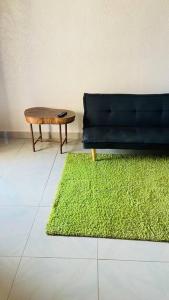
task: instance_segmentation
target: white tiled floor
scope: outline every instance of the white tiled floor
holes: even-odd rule
[[[0,143],[0,260],[0,300],[24,300],[28,299],[35,300],[96,300],[133,300],[137,299],[141,300],[152,299],[169,300],[169,244],[165,243],[103,239],[48,236],[44,233],[53,197],[62,172],[67,151],[83,151],[80,142],[73,141],[64,147],[65,152],[62,156],[58,152],[58,143],[40,143],[38,147],[43,150],[33,153],[30,140],[12,140],[4,142],[1,138]]]

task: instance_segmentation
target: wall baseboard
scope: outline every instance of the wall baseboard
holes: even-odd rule
[[[30,139],[31,137],[31,136],[30,132],[26,131],[0,131],[0,138],[3,139]],[[56,138],[58,141],[59,137],[59,133],[55,132],[43,132],[42,134],[44,139],[51,139],[55,140]],[[68,138],[69,138],[73,139],[78,140],[82,139],[82,133],[78,132],[68,132]],[[40,133],[35,131],[34,134],[36,138],[39,134]],[[63,138],[64,136],[64,131],[63,133]]]

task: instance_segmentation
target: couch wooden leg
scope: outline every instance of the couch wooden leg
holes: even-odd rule
[[[91,149],[92,153],[92,160],[95,161],[96,159],[96,149]]]

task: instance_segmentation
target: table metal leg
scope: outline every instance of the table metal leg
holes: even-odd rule
[[[39,128],[40,140],[42,143],[42,135],[41,124],[39,124]]]
[[[65,125],[65,141],[67,145],[67,122]]]
[[[60,152],[62,155],[62,133],[61,124],[59,124],[59,128],[60,142]]]
[[[31,123],[30,126],[31,132],[32,142],[33,152],[35,152],[35,145],[34,140],[33,127]]]

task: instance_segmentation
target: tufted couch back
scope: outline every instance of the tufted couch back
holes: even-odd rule
[[[104,94],[89,94],[85,93],[83,98],[84,102],[84,120],[83,118],[84,127],[107,126],[116,126],[153,127],[151,126],[169,127],[169,94]]]

